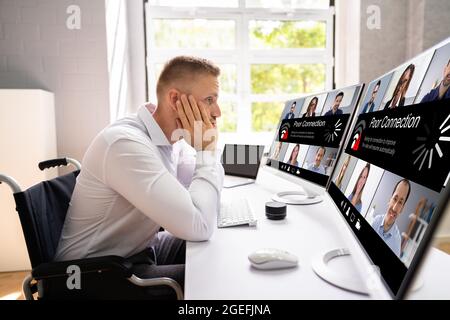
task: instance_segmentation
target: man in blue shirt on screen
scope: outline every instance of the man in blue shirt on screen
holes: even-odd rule
[[[410,182],[406,179],[401,179],[396,185],[388,204],[388,209],[386,215],[377,215],[374,219],[371,225],[378,234],[399,258],[401,254],[401,235],[398,227],[395,222],[398,217],[401,213],[409,196],[411,187]]]
[[[296,105],[296,101],[294,101],[291,106],[289,114],[288,112],[284,118],[284,120],[288,120],[296,118],[295,117],[295,111]]]
[[[316,153],[314,160],[314,162],[310,164],[307,168],[307,169],[321,174],[325,174],[325,169],[323,165],[321,165],[321,162],[324,156],[326,151],[325,147],[319,147]]]
[[[433,89],[427,94],[425,95],[421,101],[421,103],[423,103],[433,101],[446,99],[450,99],[450,89],[449,91],[450,85],[450,58],[447,64],[444,68],[443,75],[443,79],[437,87]]]
[[[339,115],[343,114],[343,112],[340,108],[340,105],[344,97],[344,93],[342,91],[338,93],[335,98],[334,101],[333,105],[330,110],[325,113],[324,116]]]
[[[366,103],[361,113],[370,113],[374,111],[375,105],[375,100],[378,92],[381,85],[381,80],[379,80],[374,87],[372,93],[370,100]]]

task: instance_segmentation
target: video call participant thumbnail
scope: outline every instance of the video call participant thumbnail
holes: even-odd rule
[[[349,196],[347,197],[356,209],[360,212],[361,212],[362,208],[362,194],[368,178],[370,171],[370,165],[368,162],[366,165],[361,171],[353,189]]]
[[[296,105],[296,101],[294,101],[291,106],[289,113],[288,112],[284,118],[284,120],[288,120],[296,118],[295,117],[295,111]]]
[[[375,100],[381,85],[381,80],[379,80],[375,85],[372,91],[371,97],[370,99],[365,105],[362,111],[362,113],[366,113],[368,112],[370,113],[374,111],[375,105]]]
[[[344,97],[344,94],[341,90],[336,96],[334,100],[333,106],[330,109],[330,110],[325,113],[324,116],[339,115],[343,114],[343,112],[340,108],[340,105]]]
[[[342,186],[343,179],[345,175],[351,159],[351,155],[347,155],[342,165],[338,175],[335,182],[336,185],[340,190]]]
[[[384,109],[386,110],[405,105],[405,96],[407,92],[412,79],[414,75],[415,68],[415,64],[409,64],[403,72],[400,78],[397,83],[392,97],[386,104]]]
[[[316,154],[314,160],[314,162],[309,165],[308,165],[307,169],[317,173],[324,174],[326,174],[326,172],[325,168],[321,163],[324,156],[326,152],[326,148],[321,146],[317,149]]]
[[[317,97],[314,97],[310,102],[305,113],[304,113],[302,117],[304,118],[307,117],[315,117],[316,115],[316,109],[319,101]]]
[[[445,66],[444,65],[443,72],[443,76],[442,80],[437,87],[433,89],[422,98],[421,103],[429,102],[438,100],[449,99],[450,97],[450,60],[450,58]]]
[[[300,145],[298,144],[297,143],[294,147],[288,160],[288,164],[298,167],[299,167],[298,158],[298,157],[300,150]]]
[[[407,201],[410,193],[411,187],[410,183],[407,179],[403,179],[398,181],[393,190],[392,195],[388,203],[387,213],[375,216],[371,225],[377,233],[398,257],[400,257],[401,251],[401,235],[398,227],[396,223],[397,218],[400,216]]]

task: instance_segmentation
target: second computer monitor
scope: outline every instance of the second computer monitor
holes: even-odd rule
[[[328,185],[330,176],[334,168],[338,153],[351,121],[362,90],[362,84],[295,99],[286,102],[280,121],[269,155],[266,165],[280,173],[286,178],[300,184],[306,193],[308,201],[299,201],[298,203],[313,203],[318,201],[317,187],[322,189]],[[276,200],[297,204],[296,201],[284,201],[288,198],[277,197]],[[287,196],[291,194],[281,194]]]
[[[371,82],[361,105],[361,112],[347,140],[345,150],[339,158],[338,164],[328,188],[331,197],[362,251],[352,251],[353,261],[365,260],[376,267],[385,288],[392,298],[403,298],[431,240],[432,235],[445,208],[449,206],[449,191],[447,186],[450,179],[450,80],[450,38],[444,45],[428,50]]]

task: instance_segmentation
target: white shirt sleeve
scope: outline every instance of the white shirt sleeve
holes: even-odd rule
[[[198,152],[197,156],[193,178],[188,190],[165,168],[157,149],[138,142],[124,139],[114,142],[109,148],[105,160],[104,182],[121,195],[140,211],[175,236],[182,239],[192,241],[201,241],[209,239],[215,229],[220,200],[220,195],[223,178],[223,169],[213,153],[209,151]]]

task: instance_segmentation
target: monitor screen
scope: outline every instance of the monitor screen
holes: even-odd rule
[[[450,46],[446,45],[436,50],[430,50],[396,69],[371,82],[361,103],[360,112],[336,167],[328,191],[332,199],[372,263],[379,267],[382,278],[393,297],[402,297],[408,284],[408,272],[412,272],[421,257],[442,210],[448,200],[448,192],[445,188],[450,176],[450,100],[446,100],[450,97]]]
[[[226,144],[223,151],[221,160],[226,175],[229,175],[254,179],[256,179],[264,149],[264,145],[248,145]]]
[[[321,186],[325,187],[334,168],[339,148],[349,126],[361,93],[362,85],[357,85],[287,101],[268,157],[267,165],[278,170]]]

